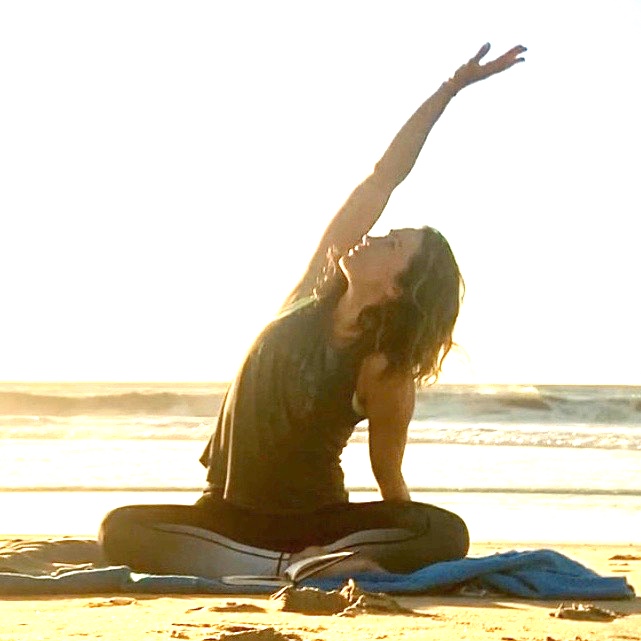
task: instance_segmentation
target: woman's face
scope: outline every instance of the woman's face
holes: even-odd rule
[[[397,280],[399,275],[405,271],[420,248],[425,232],[419,229],[405,228],[390,231],[386,236],[380,237],[363,236],[362,241],[349,250],[339,261],[339,265],[346,277],[350,283],[380,288],[391,297],[395,297],[393,292],[398,289]],[[398,290],[396,295],[401,294]]]

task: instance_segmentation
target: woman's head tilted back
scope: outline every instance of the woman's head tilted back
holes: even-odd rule
[[[383,330],[381,338],[381,348],[386,354],[393,370],[410,366],[416,380],[420,382],[434,382],[440,373],[443,360],[453,345],[452,335],[459,311],[464,284],[458,265],[448,242],[437,230],[425,226],[422,243],[406,270],[397,277],[401,291],[400,297],[383,305]]]
[[[381,239],[367,239],[359,247],[362,258],[353,257],[354,263],[360,259],[360,265],[345,265],[342,258],[338,269],[335,256],[328,266],[324,280],[317,289],[317,296],[322,299],[337,300],[347,290],[348,284],[360,274],[362,278],[383,273],[389,263],[394,276],[393,295],[386,296],[379,303],[366,306],[361,312],[358,321],[362,342],[372,351],[385,353],[391,371],[410,371],[417,382],[434,382],[440,372],[443,360],[453,345],[452,334],[459,311],[464,282],[452,251],[444,236],[430,226],[418,230],[398,230]],[[401,271],[393,272],[397,264],[394,257],[387,258],[383,249],[374,244],[402,236],[404,232],[413,232],[414,238],[419,233],[418,242],[412,241],[412,234],[405,234],[409,241],[414,243],[411,255]]]

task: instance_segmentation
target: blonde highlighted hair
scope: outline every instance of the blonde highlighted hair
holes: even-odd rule
[[[455,258],[448,242],[438,231],[430,227],[424,227],[421,245],[405,271],[397,279],[402,291],[399,297],[378,305],[366,307],[361,313],[358,320],[361,332],[360,341],[366,351],[382,353],[386,356],[390,372],[411,371],[417,385],[435,383],[441,371],[443,362],[453,345],[453,331],[459,312],[464,290],[464,282]],[[338,254],[330,251],[326,265],[314,293],[319,302],[325,302],[332,308],[347,288],[347,280],[338,266]]]

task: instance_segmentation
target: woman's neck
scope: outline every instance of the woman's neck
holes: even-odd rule
[[[361,334],[361,329],[359,325],[359,318],[362,312],[367,307],[381,303],[379,295],[375,297],[370,293],[366,292],[356,292],[353,288],[349,287],[346,291],[339,299],[332,313],[332,338],[335,345],[340,346],[348,344],[359,338]]]

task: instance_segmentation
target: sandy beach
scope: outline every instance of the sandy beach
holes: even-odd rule
[[[641,640],[641,598],[613,601],[593,601],[593,605],[622,614],[611,621],[569,620],[550,616],[559,606],[558,602],[522,600],[495,596],[431,596],[397,597],[398,603],[417,614],[362,614],[352,617],[301,614],[281,611],[275,602],[267,597],[158,596],[117,594],[76,597],[5,598],[0,602],[0,641],[17,640],[30,641],[67,638],[104,639],[191,639],[199,641],[223,638],[238,639],[325,641],[411,638],[431,640],[456,639],[511,641]],[[482,556],[504,551],[551,547],[605,576],[624,576],[637,592],[641,592],[641,545],[531,545],[478,543],[472,546],[471,555]],[[44,538],[2,536],[0,547],[20,538]]]

